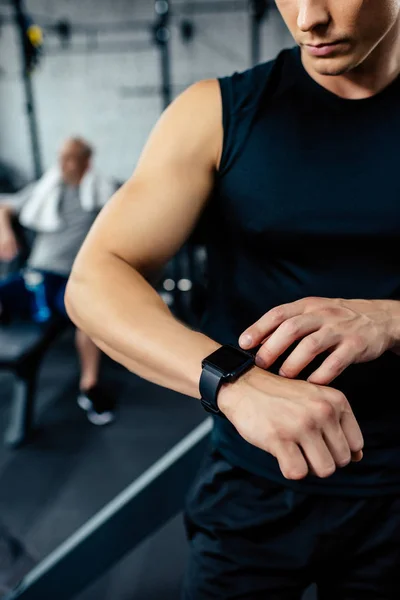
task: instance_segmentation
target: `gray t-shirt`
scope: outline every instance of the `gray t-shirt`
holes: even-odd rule
[[[28,262],[28,266],[66,276],[70,274],[74,260],[90,229],[98,214],[98,210],[89,212],[82,209],[79,194],[79,187],[63,185],[59,202],[59,209],[63,226],[59,231],[48,233],[37,232]],[[34,186],[30,186],[15,196],[10,203],[18,214],[31,195]]]

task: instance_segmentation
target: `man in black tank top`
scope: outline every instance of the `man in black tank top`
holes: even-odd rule
[[[67,308],[72,320],[114,358],[146,379],[201,400],[214,414],[213,447],[190,494],[185,515],[191,551],[183,595],[185,600],[299,600],[309,584],[316,582],[321,600],[400,600],[400,250],[400,179],[399,175],[400,105],[400,0],[277,0],[277,4],[299,47],[282,52],[275,60],[231,77],[197,83],[174,102],[156,126],[131,180],[116,194],[91,231],[76,262],[66,295]],[[208,310],[200,332],[194,332],[174,319],[145,278],[169,259],[190,234],[207,204],[209,282]],[[257,365],[242,373],[251,360],[242,350],[257,352]],[[222,386],[221,373],[238,376]]]
[[[222,343],[240,343],[244,349],[256,348],[267,338],[257,355],[257,365],[279,375],[334,387],[347,395],[365,437],[364,459],[353,455],[354,463],[327,475],[290,476],[274,456],[248,443],[229,420],[215,417],[212,454],[208,456],[187,504],[186,521],[192,552],[185,585],[184,600],[229,599],[299,599],[308,584],[317,583],[321,600],[400,599],[400,402],[398,388],[400,361],[394,351],[383,352],[385,315],[376,299],[400,300],[400,184],[397,172],[397,141],[400,135],[400,85],[399,2],[347,0],[281,0],[276,3],[300,47],[280,54],[277,60],[220,80],[224,125],[224,143],[215,196],[209,208],[211,228],[208,241],[210,260],[210,305],[203,330]],[[299,454],[297,468],[308,472],[307,458]]]

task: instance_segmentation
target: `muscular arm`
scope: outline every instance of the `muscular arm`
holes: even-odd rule
[[[72,320],[92,338],[103,351],[139,375],[158,384],[197,398],[202,359],[219,346],[216,342],[178,322],[146,280],[172,257],[190,235],[212,191],[222,146],[221,101],[218,83],[214,80],[198,84],[186,92],[166,111],[152,134],[133,177],[113,198],[99,216],[76,260],[66,293],[67,309]],[[355,460],[361,459],[362,436],[348,402],[340,392],[301,381],[289,381],[254,368],[236,383],[223,388],[218,398],[219,406],[242,437],[252,444],[276,456],[283,474],[289,478],[297,479],[306,476],[310,468],[323,478],[334,472],[336,465],[343,466],[351,460],[351,452],[356,453]]]
[[[149,276],[167,263],[190,235],[213,189],[216,168],[222,146],[221,104],[219,88],[217,81],[206,81],[198,84],[186,91],[164,114],[155,128],[144,150],[134,175],[115,195],[98,218],[76,260],[66,294],[67,311],[77,326],[87,332],[103,351],[132,371],[151,381],[194,397],[199,397],[198,388],[202,359],[220,345],[179,323],[146,280]]]

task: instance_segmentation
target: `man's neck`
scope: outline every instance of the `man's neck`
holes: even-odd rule
[[[71,187],[79,187],[85,176],[87,172],[86,168],[81,174],[79,174],[74,178],[72,178],[68,180],[64,180],[64,184]]]
[[[367,98],[375,95],[381,91],[391,83],[400,73],[400,18],[397,23],[377,47],[373,51],[363,63],[349,72],[342,75],[334,76],[322,75],[313,70],[304,54],[302,58],[304,67],[311,77],[324,88],[341,97],[349,99],[358,99]]]

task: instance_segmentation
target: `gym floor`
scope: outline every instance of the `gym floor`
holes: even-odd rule
[[[41,559],[54,549],[204,419],[204,413],[198,404],[177,394],[145,382],[109,360],[104,359],[103,370],[104,382],[109,390],[115,393],[118,403],[117,421],[110,427],[97,428],[89,423],[75,401],[77,389],[77,366],[71,332],[67,332],[48,353],[41,372],[39,384],[40,391],[37,412],[37,433],[30,443],[21,449],[12,451],[0,444],[0,516],[12,532],[25,542],[28,548],[37,559]],[[177,600],[187,555],[187,549],[181,515],[179,515],[80,595],[80,600]],[[4,432],[8,417],[11,376],[0,374],[0,437]],[[176,417],[166,420],[166,411]]]
[[[204,413],[197,403],[143,381],[107,359],[103,363],[103,374],[107,388],[115,393],[118,400],[117,420],[111,427],[97,428],[89,423],[75,401],[77,389],[77,366],[72,337],[70,331],[48,353],[42,369],[39,384],[40,393],[37,414],[38,431],[31,443],[18,450],[10,451],[0,444],[0,519],[19,537],[24,540],[31,552],[40,560],[54,549],[204,419]],[[186,550],[182,519],[178,518],[152,539],[146,542],[99,582],[81,596],[82,600],[115,600],[160,598],[160,588],[163,598],[177,598],[180,579],[184,566]],[[11,376],[0,374],[0,437],[4,432],[8,417]],[[165,419],[166,410],[179,418]],[[154,577],[154,564],[158,565],[157,578]]]

